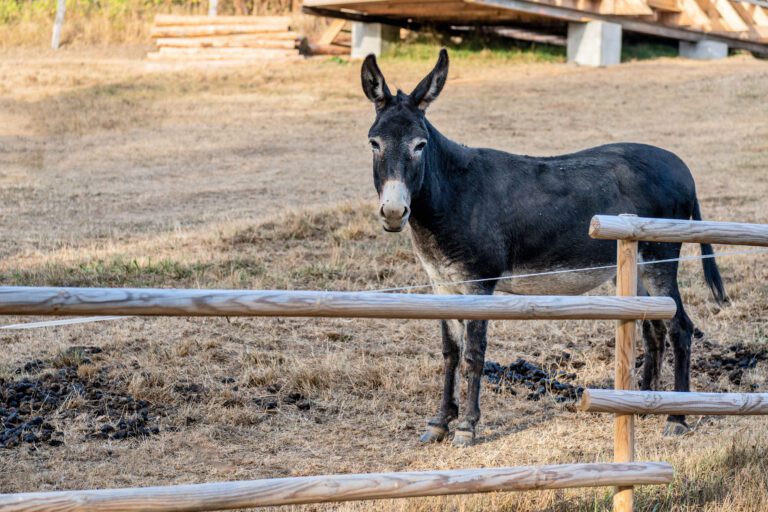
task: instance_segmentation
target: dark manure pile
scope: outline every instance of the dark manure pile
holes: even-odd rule
[[[84,438],[120,440],[148,436],[159,433],[159,428],[154,423],[160,411],[147,401],[135,399],[122,389],[127,385],[120,379],[110,378],[109,368],[99,368],[94,363],[101,351],[99,347],[73,347],[50,361],[37,360],[29,362],[16,370],[16,374],[26,376],[15,378],[0,378],[0,447],[9,449],[25,445],[34,450],[43,445],[60,446],[64,442],[62,428],[75,420],[85,418]]]
[[[729,382],[736,386],[741,386],[745,370],[755,369],[759,363],[768,360],[768,349],[763,348],[753,349],[741,343],[737,343],[724,347],[705,341],[702,345],[707,354],[696,356],[696,347],[694,347],[694,360],[692,364],[693,372],[708,375],[712,382],[717,382],[723,375],[727,376]],[[758,387],[756,384],[750,384],[750,391],[757,391]]]
[[[577,401],[583,392],[583,387],[574,385],[563,381],[570,381],[576,378],[576,374],[567,372],[556,368],[548,369],[519,357],[515,362],[505,366],[493,361],[486,361],[484,366],[483,375],[490,384],[493,391],[500,393],[505,392],[516,395],[520,392],[524,393],[527,400],[537,401],[550,394],[557,403],[569,403]],[[564,362],[570,360],[570,354],[564,353],[554,362]]]

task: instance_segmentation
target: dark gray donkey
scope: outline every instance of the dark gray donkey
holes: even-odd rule
[[[612,269],[513,279],[496,278],[553,270],[615,265],[616,242],[592,240],[587,235],[592,215],[630,213],[638,216],[701,220],[692,174],[678,156],[657,147],[628,143],[610,144],[562,156],[538,157],[515,155],[491,149],[465,147],[444,137],[425,117],[426,108],[437,98],[446,82],[448,70],[448,52],[441,50],[436,66],[409,95],[398,90],[393,96],[372,54],[362,64],[362,84],[366,97],[375,104],[376,118],[368,133],[373,155],[373,178],[380,200],[378,215],[385,231],[400,232],[408,222],[415,249],[437,293],[490,294],[499,291],[516,294],[582,294],[616,276]],[[425,442],[441,441],[448,435],[450,421],[459,418],[460,386],[459,367],[467,383],[463,413],[454,433],[454,445],[472,444],[480,416],[479,394],[487,341],[487,321],[442,321],[444,380],[442,406],[420,439]],[[670,321],[643,321],[645,348],[642,389],[657,389],[667,333],[675,354],[675,391],[689,391],[691,337],[695,328],[684,310],[677,284],[678,262],[641,266],[640,293],[673,297],[677,304],[677,315]],[[680,243],[640,243],[640,257],[645,262],[679,257]],[[712,258],[703,260],[705,279],[717,302],[728,301],[716,263]],[[670,416],[664,431],[671,435],[689,431],[683,416]],[[701,244],[702,255],[712,255],[711,245]],[[471,283],[450,284],[469,280],[485,280]]]

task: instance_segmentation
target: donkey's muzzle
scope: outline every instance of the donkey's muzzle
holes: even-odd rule
[[[380,198],[379,218],[385,231],[392,232],[398,232],[402,230],[407,222],[410,215],[410,194],[404,183],[400,181],[387,181],[383,186]]]

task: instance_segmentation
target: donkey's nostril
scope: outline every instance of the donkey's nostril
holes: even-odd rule
[[[384,207],[383,203],[380,208],[379,213],[381,217],[385,217]]]
[[[407,206],[404,206],[402,217],[403,218],[404,218],[409,214],[410,210],[411,209]]]

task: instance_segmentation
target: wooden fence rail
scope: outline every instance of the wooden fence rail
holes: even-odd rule
[[[768,415],[768,393],[711,393],[689,392],[633,391],[602,389],[589,389],[584,391],[579,406],[581,411],[622,414],[716,415]]]
[[[669,219],[647,218],[631,216],[619,216],[597,215],[592,218],[588,234],[595,239],[626,240],[683,243],[711,243],[737,245],[768,246],[768,225],[728,222],[700,221]]]
[[[7,512],[94,512],[99,511],[186,512],[298,504],[448,495],[489,492],[538,490],[587,487],[656,484],[666,484],[672,481],[673,471],[669,464],[652,462],[621,464],[574,464],[522,467],[492,468],[413,472],[317,476],[158,487],[99,490],[45,492],[0,495],[0,510]]]
[[[0,315],[97,315],[190,316],[277,316],[453,319],[623,319],[667,319],[674,315],[676,308],[673,299],[664,297],[636,297],[626,298],[610,297],[438,295],[356,292],[278,291],[159,289],[0,287]]]

